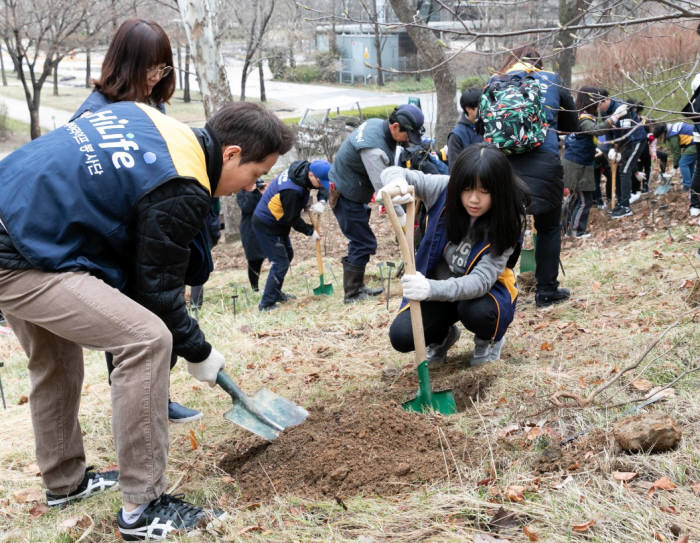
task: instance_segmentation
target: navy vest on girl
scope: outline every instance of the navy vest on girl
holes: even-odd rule
[[[574,163],[587,166],[595,164],[595,151],[596,147],[593,135],[584,133],[573,133],[566,136],[565,141],[565,147],[564,158]],[[578,119],[589,119],[595,121],[594,116],[587,114],[581,114]]]
[[[427,277],[437,265],[442,257],[447,240],[446,229],[444,223],[444,210],[447,191],[446,188],[436,202],[428,212],[425,234],[419,246],[415,256],[416,270]],[[494,300],[498,309],[498,323],[493,333],[493,339],[497,341],[505,334],[508,326],[513,320],[518,293],[513,270],[507,267],[487,294]],[[467,260],[467,274],[471,271],[478,262],[481,257],[489,252],[490,246],[489,242],[482,241],[473,246]],[[402,302],[402,311],[408,307],[408,300],[404,298]]]
[[[190,179],[210,191],[204,152],[190,128],[148,106],[131,102],[120,102],[63,126],[23,146],[0,162],[0,216],[16,248],[37,269],[47,271],[86,270],[117,288],[124,287],[132,258],[130,228],[134,208],[141,198],[160,185],[174,178]]]
[[[69,122],[73,121],[80,117],[87,112],[94,112],[112,103],[114,103],[98,90],[93,90],[70,119]],[[165,114],[165,108],[163,102],[154,107],[160,111],[160,112]]]
[[[352,201],[360,203],[369,203],[375,190],[365,170],[360,154],[362,149],[378,148],[385,152],[392,165],[395,159],[396,143],[388,134],[388,121],[376,118],[371,118],[364,122],[345,139],[336,155],[329,173],[330,180],[334,183],[337,191],[344,197]],[[392,139],[391,144],[387,138]]]
[[[272,181],[266,189],[257,205],[253,214],[254,217],[264,223],[273,226],[279,224],[279,219],[282,218],[284,211],[281,206],[281,202],[279,197],[275,198],[281,191],[288,190],[292,190],[298,193],[302,196],[302,202],[301,207],[305,208],[309,199],[309,190],[296,184],[289,176],[288,170],[285,170]]]

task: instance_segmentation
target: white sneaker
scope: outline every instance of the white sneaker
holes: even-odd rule
[[[450,328],[446,337],[442,343],[431,344],[426,347],[426,359],[429,364],[445,363],[447,351],[457,342],[461,334],[459,327],[454,323]]]
[[[695,217],[700,216],[700,208],[694,207],[690,207],[690,212],[689,212],[691,217]]]
[[[637,202],[640,198],[641,196],[641,192],[636,192],[631,194],[629,200],[630,204]]]

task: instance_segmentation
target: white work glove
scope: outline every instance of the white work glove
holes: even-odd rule
[[[596,158],[602,156],[603,153],[602,152],[599,148],[596,148],[595,152],[595,156]]]
[[[635,177],[638,181],[643,182],[646,180],[646,175],[645,173],[641,171],[638,171],[634,173]]]
[[[311,205],[311,211],[319,215],[323,213],[325,209],[325,206],[326,202],[324,201],[319,201]]]
[[[221,369],[225,366],[225,361],[224,356],[215,349],[213,347],[210,354],[205,360],[198,363],[188,362],[188,372],[199,381],[208,383],[211,387],[215,386],[218,372]]]
[[[420,301],[427,299],[430,295],[431,290],[429,282],[419,271],[414,274],[406,274],[401,277],[401,281],[403,290],[403,294],[406,299]]]
[[[622,104],[616,108],[611,117],[614,123],[618,122],[620,118],[624,117],[628,112],[628,107],[626,104]]]
[[[384,191],[393,192],[398,188],[399,194],[393,197],[391,200],[394,204],[405,204],[410,202],[414,199],[409,193],[409,186],[405,179],[401,177],[396,177],[390,181],[379,191],[377,199],[382,201],[384,205],[387,205],[387,201],[384,197]]]
[[[317,230],[313,230],[313,232],[311,236],[313,242],[315,242],[321,239],[321,237]]]
[[[615,150],[611,148],[608,152],[608,161],[611,162],[615,162],[616,160],[616,152]]]

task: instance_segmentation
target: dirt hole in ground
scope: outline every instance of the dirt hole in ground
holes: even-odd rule
[[[456,466],[450,455],[465,449],[465,436],[450,429],[446,419],[406,412],[395,402],[348,406],[311,409],[308,419],[299,426],[289,429],[270,444],[254,436],[227,448],[219,466],[234,478],[245,501],[263,501],[278,495],[291,494],[312,499],[344,497],[354,495],[389,495],[399,493],[414,486],[456,478]],[[461,466],[466,461],[458,458]]]

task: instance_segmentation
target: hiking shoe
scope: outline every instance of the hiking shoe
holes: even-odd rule
[[[96,472],[92,471],[93,465],[86,468],[83,480],[77,488],[67,495],[63,494],[56,494],[46,491],[47,505],[51,507],[69,504],[87,497],[93,494],[118,487],[119,471],[115,470],[100,472]]]
[[[635,192],[630,195],[629,202],[631,204],[636,202],[640,199],[641,195],[641,192]]]
[[[618,219],[629,216],[633,214],[630,208],[626,206],[616,206],[616,208],[612,211],[611,216],[612,219]]]
[[[459,327],[457,325],[453,324],[450,328],[444,340],[440,343],[431,344],[426,347],[426,359],[429,364],[445,363],[447,351],[458,341],[461,334]]]
[[[284,303],[290,300],[296,299],[297,298],[295,295],[281,291],[280,292],[277,302],[278,300],[280,303]]]
[[[505,343],[505,334],[501,339],[492,343],[489,352],[489,361],[496,361],[500,360],[501,354],[502,349]]]
[[[164,493],[158,498],[150,502],[135,522],[128,524],[122,519],[122,509],[117,515],[117,521],[119,530],[123,539],[127,541],[146,540],[164,540],[171,536],[181,536],[193,531],[206,524],[207,514],[204,510],[178,498]]]
[[[276,303],[266,306],[259,306],[259,311],[262,312],[269,312],[274,310],[279,309],[280,306]]]
[[[700,208],[696,207],[690,207],[689,213],[690,215],[690,217],[695,217],[700,216]]]
[[[186,407],[176,402],[169,401],[168,406],[168,418],[170,422],[177,423],[186,423],[201,419],[204,414],[200,411]]]
[[[540,308],[549,306],[558,303],[562,302],[566,300],[570,297],[570,293],[569,289],[564,288],[560,288],[552,292],[536,292],[535,297],[536,307]]]
[[[474,350],[472,358],[470,362],[470,366],[480,366],[490,361],[491,339],[484,339],[474,336]]]
[[[582,232],[580,233],[575,233],[574,236],[575,238],[580,239],[586,239],[591,237],[593,235],[589,232]]]

